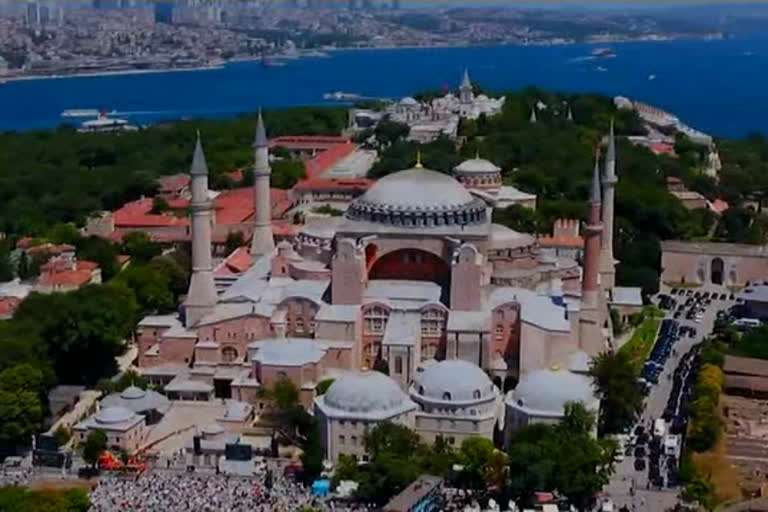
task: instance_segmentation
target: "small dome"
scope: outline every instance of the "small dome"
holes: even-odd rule
[[[207,425],[201,429],[201,433],[205,436],[214,436],[219,435],[225,432],[225,430],[222,426],[217,423],[212,423]]]
[[[393,379],[377,371],[369,371],[367,372],[353,372],[347,373],[333,382],[323,397],[325,404],[331,407],[348,412],[376,412],[385,411],[399,407],[406,401],[407,397]]]
[[[572,372],[577,373],[581,373],[585,374],[589,372],[590,367],[592,359],[586,352],[579,350],[570,355],[568,359],[568,369]]]
[[[366,220],[376,222],[389,223],[386,218],[394,214],[417,213],[427,216],[446,218],[441,214],[452,214],[450,223],[477,223],[485,220],[485,203],[480,199],[474,198],[466,188],[451,176],[427,169],[415,168],[388,175],[379,180],[362,196],[353,202],[347,212],[347,218],[354,220]],[[461,216],[462,221],[453,221]]]
[[[593,393],[592,382],[588,377],[565,370],[552,369],[535,371],[524,376],[513,391],[507,396],[507,403],[515,407],[519,407],[553,415],[564,415],[564,407],[567,402],[582,402],[588,407],[594,404],[597,400]]]
[[[455,168],[455,172],[460,174],[483,173],[497,173],[501,171],[499,167],[487,160],[479,158],[474,158],[463,162]]]
[[[536,241],[535,237],[529,234],[521,233],[513,230],[505,226],[493,223],[491,231],[491,246],[495,249],[507,249],[525,247],[534,245]]]
[[[135,386],[130,386],[121,392],[120,396],[124,399],[131,400],[140,399],[146,396],[147,392],[144,390]]]
[[[123,407],[108,407],[101,410],[96,416],[96,422],[104,424],[111,424],[120,423],[132,419],[134,415],[133,412]]]
[[[488,101],[489,99],[489,97],[488,96],[484,94],[480,94],[476,99],[480,101]]]
[[[432,400],[449,401],[468,401],[484,399],[494,395],[497,391],[495,387],[485,372],[474,364],[461,360],[444,360],[428,367],[416,378],[411,392]]]
[[[400,102],[401,105],[410,106],[414,106],[418,105],[418,102],[412,97],[408,96],[401,99]]]

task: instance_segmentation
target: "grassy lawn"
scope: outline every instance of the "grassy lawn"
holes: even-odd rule
[[[661,317],[656,314],[648,314],[639,327],[635,331],[629,341],[620,348],[620,351],[628,353],[637,373],[640,372],[645,362],[653,347],[658,329],[663,316]]]

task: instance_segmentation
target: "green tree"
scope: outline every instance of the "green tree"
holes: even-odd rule
[[[116,244],[97,236],[93,236],[80,239],[77,245],[77,255],[80,260],[92,261],[98,264],[101,269],[102,275],[102,280],[105,282],[111,279],[120,271],[120,266],[117,259],[119,252],[119,246]]]
[[[132,290],[142,312],[148,314],[169,313],[175,309],[176,302],[171,285],[171,277],[156,266],[136,264],[132,264],[117,276],[115,282],[123,285]]]
[[[45,238],[51,242],[57,244],[67,244],[75,246],[80,240],[81,236],[76,226],[70,223],[57,223],[46,233]]]
[[[68,443],[72,436],[71,430],[61,424],[54,432],[54,437],[58,445],[59,446],[63,446]]]
[[[458,455],[458,461],[463,467],[461,474],[462,481],[470,488],[483,490],[487,487],[493,461],[495,450],[493,442],[488,439],[477,437],[470,437],[462,442]]]
[[[595,439],[593,435],[595,419],[580,403],[568,403],[565,409],[565,416],[559,425],[534,425],[522,428],[513,437],[507,450],[509,463],[509,492],[523,506],[529,504],[534,492],[544,490],[560,490],[579,511],[588,510],[593,497],[608,482],[613,471],[613,463],[616,447],[614,442]]]
[[[16,447],[28,445],[32,435],[41,429],[44,411],[42,399],[44,395],[44,376],[40,370],[27,364],[7,368],[0,373],[0,430],[0,456],[10,455]]]
[[[11,260],[9,251],[1,247],[0,248],[0,282],[11,281],[14,277],[15,273],[13,264]]]
[[[138,231],[127,233],[123,238],[123,250],[126,254],[130,255],[135,263],[146,263],[155,257],[160,255],[162,251],[160,245],[152,241],[146,233]]]
[[[324,379],[317,384],[315,391],[317,396],[324,395],[333,383],[335,379]]]
[[[91,430],[84,441],[82,448],[82,455],[84,460],[93,467],[95,467],[101,455],[107,448],[107,434],[102,430],[99,429],[95,430]]]
[[[87,494],[79,489],[34,491],[23,487],[7,486],[0,489],[0,510],[4,511],[29,512],[86,512],[90,507],[90,501]]]
[[[407,137],[410,131],[410,127],[408,125],[387,119],[382,119],[373,131],[379,143],[383,146],[388,146]]]
[[[245,244],[243,233],[239,231],[234,232],[230,232],[227,237],[225,245],[227,254],[230,254],[239,248],[244,246]]]
[[[271,165],[272,169],[270,183],[272,187],[280,189],[290,189],[301,179],[306,178],[306,173],[304,164],[301,160],[295,159],[283,159],[274,161]]]
[[[515,204],[502,209],[495,209],[493,212],[493,222],[500,224],[522,233],[539,233],[539,221],[537,213],[533,210],[524,206]]]
[[[30,264],[29,259],[25,251],[22,251],[19,257],[17,268],[17,276],[23,281],[29,280],[32,276],[30,268]],[[7,259],[8,263],[10,263],[10,259]]]
[[[638,385],[634,366],[628,352],[619,351],[614,353],[604,352],[591,361],[590,373],[596,393],[601,399],[601,414],[599,420],[599,429],[602,434],[619,433],[631,425],[642,410],[643,404],[643,395]]]
[[[157,214],[161,214],[168,211],[170,208],[168,201],[164,197],[160,196],[156,196],[153,198],[152,207],[150,213],[157,215]]]

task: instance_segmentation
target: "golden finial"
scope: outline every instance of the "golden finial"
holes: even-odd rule
[[[423,167],[421,159],[421,149],[417,150],[417,159],[416,163],[415,168],[420,169],[424,168]]]
[[[551,371],[558,372],[556,371],[560,371],[561,368],[559,364],[553,364],[551,367]]]

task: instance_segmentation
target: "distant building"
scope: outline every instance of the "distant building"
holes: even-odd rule
[[[583,261],[584,245],[584,239],[580,234],[580,221],[576,219],[563,219],[561,218],[554,221],[552,236],[540,236],[538,240],[542,254],[552,257],[566,257],[579,261]]]
[[[704,196],[697,192],[688,190],[685,186],[680,178],[674,177],[667,177],[667,187],[669,192],[680,200],[685,207],[690,210],[704,209],[708,207],[708,201]]]
[[[768,285],[762,284],[752,284],[741,291],[736,297],[744,302],[744,312],[743,316],[750,318],[756,318],[762,320],[768,320]],[[768,275],[764,275],[763,278],[768,279]]]
[[[382,509],[383,512],[436,512],[443,510],[442,505],[442,492],[443,480],[439,477],[428,475],[421,475],[418,479],[396,496],[386,505]]]
[[[684,283],[693,284],[713,284],[729,286],[744,286],[749,282],[760,282],[768,276],[768,250],[765,246],[725,243],[672,241],[663,241],[661,245],[662,255],[660,280],[665,283],[676,284]]]
[[[103,409],[72,427],[76,444],[84,442],[90,433],[96,430],[101,430],[107,435],[107,449],[124,450],[130,452],[136,451],[142,444],[146,430],[145,416],[141,415],[122,407],[109,407]]]

